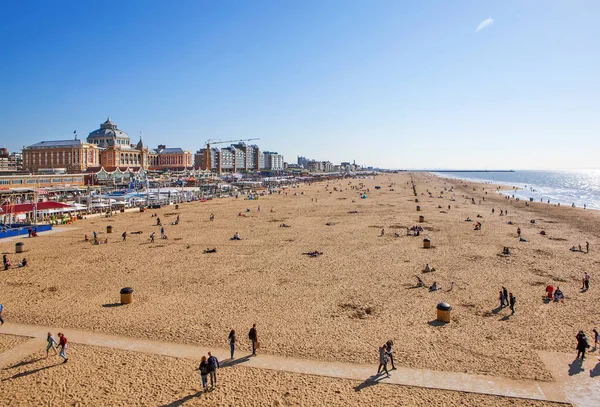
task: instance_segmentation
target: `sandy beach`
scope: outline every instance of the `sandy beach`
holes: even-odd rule
[[[24,240],[28,267],[1,272],[0,287],[5,321],[90,330],[139,338],[226,348],[229,329],[236,328],[243,350],[249,350],[247,331],[256,322],[262,347],[261,352],[317,360],[371,363],[377,368],[377,347],[393,338],[396,363],[401,366],[549,381],[552,377],[534,351],[574,352],[576,331],[583,329],[589,334],[598,323],[596,273],[600,259],[600,212],[511,200],[495,193],[495,186],[439,178],[426,173],[403,173],[298,186],[257,200],[222,199],[171,206],[143,213],[126,213],[107,218],[92,218],[78,222],[63,232]],[[196,362],[74,345],[70,364],[11,379],[20,369],[2,372],[5,405],[65,404],[100,405],[164,405],[199,391]],[[552,405],[527,401],[394,386],[375,386],[356,393],[353,381],[261,371],[240,366],[222,371],[224,387],[199,398],[190,398],[185,405],[354,405],[363,404],[404,405]],[[516,314],[499,307],[498,292],[503,285],[517,297]],[[451,324],[436,323],[436,304],[442,301],[453,305]],[[564,303],[543,302],[546,285],[560,286],[566,297]],[[120,287],[134,287],[134,304],[118,306]],[[0,249],[16,264],[23,256],[14,254],[14,242],[0,242]],[[417,274],[429,285],[435,281],[444,288],[435,292],[415,287]],[[592,275],[590,290],[581,293],[581,280],[586,269]],[[571,252],[569,247],[590,241],[591,253]],[[420,236],[406,236],[406,228],[417,224],[425,228]],[[83,240],[95,231],[106,244],[94,245]],[[169,239],[161,239],[154,212],[160,217]],[[0,351],[16,344],[0,334]],[[423,237],[430,237],[433,248],[423,249]],[[426,263],[436,268],[434,273],[421,273]],[[313,258],[302,253],[316,250],[324,254]],[[504,246],[511,248],[511,256],[500,255]],[[417,197],[412,194],[411,175],[416,183]],[[517,227],[521,228],[525,242],[518,241]],[[36,361],[26,371],[49,362]],[[217,248],[217,253],[203,254],[206,248]],[[156,232],[156,243],[148,241],[151,232]],[[229,240],[238,231],[242,241]],[[477,221],[482,222],[482,230],[473,230]],[[120,238],[124,230],[129,233],[126,242]],[[113,234],[106,233],[106,226],[113,225]],[[171,225],[179,214],[179,225]]]

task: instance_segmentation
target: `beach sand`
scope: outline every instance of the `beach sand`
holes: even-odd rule
[[[413,174],[420,203],[415,203],[408,172],[367,179],[342,180],[305,185],[255,200],[219,199],[156,209],[170,239],[159,240],[159,228],[149,212],[119,214],[110,218],[92,218],[77,222],[71,231],[24,240],[29,267],[4,273],[0,283],[6,321],[88,330],[135,337],[225,348],[229,329],[236,328],[243,349],[248,349],[247,331],[256,322],[263,352],[312,359],[370,363],[377,367],[377,347],[392,338],[399,366],[502,376],[518,379],[553,380],[535,350],[574,352],[576,331],[583,329],[589,334],[597,321],[597,292],[594,272],[600,262],[599,212],[510,201],[496,194],[493,186],[455,180],[449,181],[424,173]],[[517,296],[517,313],[510,317],[510,309],[498,309],[498,292],[504,285]],[[439,325],[436,321],[436,304],[443,300],[453,306],[451,324]],[[565,303],[543,303],[547,284],[559,285],[566,296]],[[120,287],[133,286],[135,303],[124,307],[117,306]],[[414,288],[417,274],[429,285],[436,280],[445,290],[430,293],[426,288]],[[421,237],[406,236],[406,227],[417,225],[419,215],[425,216]],[[110,243],[96,246],[82,240],[95,230]],[[585,270],[592,271],[591,289],[580,293],[581,279]],[[590,254],[569,251],[570,246],[591,242]],[[370,190],[364,200],[354,188],[361,183]],[[0,251],[14,253],[14,242],[0,243]],[[301,254],[315,249],[325,254],[315,258]],[[438,270],[433,273],[420,273],[427,262]],[[519,225],[528,243],[518,241],[516,229]],[[431,238],[433,249],[423,249],[423,237]],[[511,247],[512,256],[500,256],[503,246]],[[157,235],[156,244],[150,244],[148,237],[153,230]],[[202,254],[203,249],[215,247],[218,253]],[[484,225],[481,231],[472,230],[478,220]],[[239,231],[242,241],[228,240]],[[121,242],[122,231],[130,233],[126,242]],[[509,216],[499,216],[500,209],[509,209]],[[115,227],[112,234],[105,233],[107,224]],[[171,226],[178,213],[181,218],[179,225]],[[215,213],[215,222],[209,222],[209,213]],[[446,291],[452,281],[456,284],[451,292]],[[22,257],[12,254],[14,264]],[[290,228],[278,227],[285,222]]]
[[[508,406],[552,407],[560,404],[410,387],[383,385],[361,387],[361,382],[249,368],[237,366],[218,369],[218,385],[213,391],[203,392],[195,361],[135,353],[90,346],[77,345],[72,347],[69,362],[63,365],[58,357],[42,358],[42,353],[32,355],[20,362],[20,366],[0,371],[3,396],[0,400],[0,406],[32,406],[37,405],[60,406],[175,406],[180,405],[191,406],[208,405],[231,406],[266,406],[363,405],[400,406],[436,406],[463,405],[501,407]]]

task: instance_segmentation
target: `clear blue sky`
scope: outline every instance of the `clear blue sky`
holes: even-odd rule
[[[2,5],[0,84],[1,144],[13,151],[37,141],[72,138],[75,128],[83,139],[109,116],[136,142],[142,130],[144,142],[197,150],[208,139],[260,138],[261,148],[282,153],[290,163],[299,155],[336,162],[356,159],[357,163],[392,168],[599,168],[600,136],[600,1],[365,1],[221,1],[27,1],[7,0]],[[488,18],[492,23],[475,30]]]

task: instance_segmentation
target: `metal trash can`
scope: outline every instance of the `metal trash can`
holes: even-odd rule
[[[419,211],[421,210],[421,207],[420,206],[416,206],[416,210]]]
[[[423,241],[423,247],[426,248],[430,248],[431,246],[431,240],[428,238],[424,238]]]
[[[422,223],[424,222],[424,216],[420,215],[422,216],[419,216],[419,222]]]
[[[18,253],[23,253],[24,249],[24,243],[22,242],[17,242],[15,245],[15,252]]]
[[[109,226],[111,225],[107,226],[106,232],[108,233],[112,233],[113,229],[113,226]]]
[[[176,210],[180,209],[179,208],[179,204],[176,204],[175,207]]]
[[[451,319],[451,312],[452,308],[449,304],[444,302],[440,302],[437,306],[437,318],[435,318],[439,321],[448,323]]]
[[[133,302],[133,288],[129,287],[125,287],[120,290],[121,304],[129,304]]]

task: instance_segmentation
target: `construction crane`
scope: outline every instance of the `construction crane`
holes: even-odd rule
[[[247,141],[260,140],[260,138],[252,138],[248,139],[241,139],[221,141],[222,140],[212,140],[210,139],[206,141],[205,146],[205,153],[204,151],[205,159],[205,169],[212,169],[211,162],[211,145],[218,144],[222,144],[238,142],[243,142]]]

